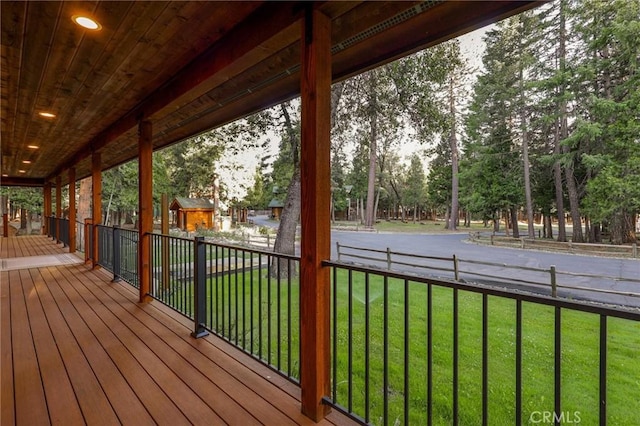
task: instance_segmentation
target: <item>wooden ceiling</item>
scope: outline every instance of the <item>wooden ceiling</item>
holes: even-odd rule
[[[3,1],[1,6],[1,119],[2,185],[41,185],[60,176],[65,183],[68,169],[75,166],[78,179],[90,176],[91,152],[100,151],[104,170],[125,162],[137,156],[137,123],[142,118],[152,121],[154,147],[160,148],[297,96],[299,92],[301,20],[305,7],[317,7],[332,20],[332,72],[336,81],[356,74],[532,7],[537,1],[360,1],[344,2],[100,1],[65,2],[43,1]],[[100,31],[85,30],[70,19],[77,14],[87,14],[103,25]],[[38,112],[55,113],[55,118],[40,117]]]

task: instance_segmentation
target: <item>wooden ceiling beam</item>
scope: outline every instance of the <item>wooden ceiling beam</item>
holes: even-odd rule
[[[0,186],[8,186],[31,187],[43,187],[45,184],[45,179],[37,178],[31,178],[9,177],[3,177],[0,181]]]

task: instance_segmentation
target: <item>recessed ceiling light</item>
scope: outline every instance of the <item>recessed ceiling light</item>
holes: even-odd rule
[[[2,177],[8,177],[8,174],[2,174]]]
[[[39,112],[39,115],[46,118],[52,118],[56,117],[56,115],[50,112]]]
[[[71,18],[75,23],[87,29],[92,30],[100,30],[102,27],[98,22],[88,17],[80,15],[75,15]]]
[[[26,173],[26,171],[24,170],[18,170],[19,173]]]
[[[39,146],[33,145],[28,145],[27,148],[32,149],[39,149]]]
[[[23,160],[22,163],[27,164],[31,164],[31,161],[29,160]]]

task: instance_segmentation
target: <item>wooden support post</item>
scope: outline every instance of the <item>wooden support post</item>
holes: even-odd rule
[[[302,50],[301,91],[302,113],[301,164],[301,193],[302,199],[301,226],[301,297],[301,368],[300,375],[302,399],[302,413],[317,422],[323,419],[330,409],[321,400],[330,393],[330,281],[329,268],[322,265],[322,261],[330,259],[330,211],[325,207],[330,205],[330,130],[331,44],[330,19],[310,6],[306,9],[302,30]]]
[[[76,250],[76,184],[76,175],[75,168],[70,168],[68,172],[69,182],[69,232],[68,236],[69,238],[69,253],[74,253]]]
[[[44,223],[44,233],[50,237],[52,231],[49,227],[49,218],[51,215],[51,184],[48,182],[46,182],[43,187],[43,201],[44,205],[43,209]]]
[[[56,218],[55,222],[56,232],[56,242],[59,243],[61,242],[60,237],[61,228],[60,224],[60,220],[62,217],[62,191],[61,176],[56,176],[56,202],[55,200],[56,207]]]
[[[143,303],[151,301],[150,292],[150,235],[153,231],[153,204],[152,181],[152,170],[153,164],[152,155],[153,151],[152,138],[152,123],[149,121],[141,121],[139,124],[139,136],[138,147],[139,159],[138,163],[139,189],[139,215],[138,224],[139,228],[138,253],[139,302]]]
[[[3,219],[3,236],[5,237],[9,237],[9,226],[8,213],[4,212],[2,215]]]
[[[92,254],[92,268],[98,268],[99,251],[98,230],[98,225],[101,224],[102,216],[101,202],[102,194],[101,158],[101,154],[95,151],[92,155],[92,212],[93,234],[92,243],[93,247]]]

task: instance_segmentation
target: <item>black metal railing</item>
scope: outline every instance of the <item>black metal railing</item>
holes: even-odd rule
[[[117,281],[121,279],[139,289],[138,264],[138,231],[116,227],[110,227],[98,225],[98,231],[99,244],[98,255],[98,264],[107,270],[113,273],[113,280]]]
[[[56,225],[57,221],[57,219],[53,216],[51,216],[47,218],[49,224],[48,229],[49,227],[49,232],[48,236],[52,238],[54,240],[58,240],[57,229]]]
[[[331,387],[324,402],[365,424],[508,424],[549,423],[633,424],[632,406],[640,399],[638,354],[640,350],[640,313],[527,293],[423,277],[328,261],[323,265],[332,269],[331,342]],[[187,239],[151,233],[151,296],[193,320],[195,337],[212,332],[250,354],[294,382],[299,382],[300,342],[299,258],[264,251],[206,242],[203,238]],[[137,254],[123,255],[126,243],[137,250],[137,231],[100,229],[101,246],[101,258],[110,253],[111,259],[137,259]],[[103,263],[137,277],[137,270],[124,268],[114,260]]]
[[[109,271],[114,272],[114,241],[113,236],[114,228],[101,225],[94,225],[97,226],[98,242],[98,255],[97,264]]]
[[[70,223],[69,219],[64,218],[60,218],[58,219],[57,219],[59,224],[60,234],[59,240],[62,242],[64,247],[70,246],[69,245],[69,241],[70,233],[69,231]]]
[[[195,321],[194,335],[201,335],[209,331],[225,339],[263,362],[294,382],[299,382],[299,283],[298,279],[299,261],[297,257],[277,254],[271,252],[205,242],[203,238],[189,239],[153,234],[151,238],[152,278],[151,295]]]
[[[640,378],[637,356],[640,351],[640,313],[525,293],[412,276],[334,262],[325,262],[332,270],[332,364],[331,395],[325,401],[360,422],[378,424],[528,424],[550,419],[550,423],[580,422],[605,425],[608,420],[617,424],[631,424],[635,419],[622,401],[640,401],[640,386],[630,386],[626,377]]]

